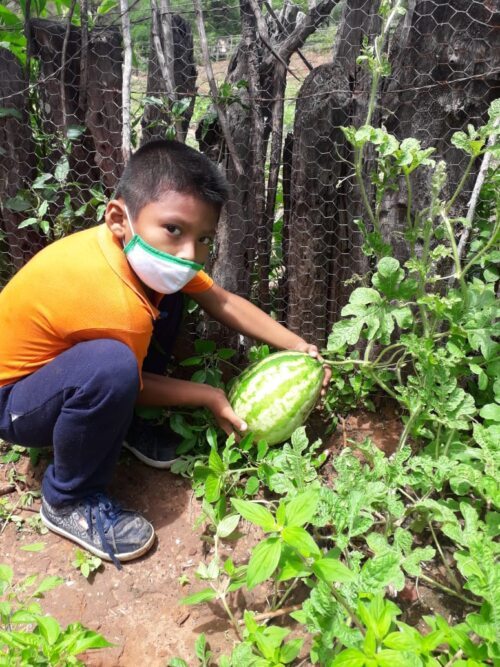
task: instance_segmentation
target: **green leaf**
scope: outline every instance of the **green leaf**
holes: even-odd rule
[[[285,643],[280,651],[279,657],[279,661],[284,664],[288,664],[292,662],[298,655],[301,649],[305,639],[295,639]]]
[[[231,498],[231,503],[239,514],[252,523],[261,527],[264,531],[268,532],[276,530],[277,526],[274,517],[268,510],[258,503],[234,498]]]
[[[45,543],[43,542],[36,542],[38,543],[34,543],[20,547],[21,550],[29,552],[39,552],[44,550],[45,548]]]
[[[17,109],[13,108],[10,108],[0,107],[0,118],[13,117],[19,120],[22,120],[22,116],[21,112]],[[1,13],[0,16],[1,18]]]
[[[29,217],[21,222],[18,226],[18,229],[22,229],[31,226],[38,224],[38,218],[34,217]]]
[[[59,624],[56,619],[50,616],[37,616],[37,623],[40,633],[45,639],[49,645],[54,645],[61,633],[61,629]]]
[[[395,553],[388,553],[376,557],[366,562],[363,566],[361,572],[361,590],[374,593],[380,592],[388,585],[392,583],[401,576],[400,563],[400,556]]]
[[[331,662],[332,667],[365,667],[366,655],[357,649],[353,648],[350,648],[343,651],[338,655],[335,658],[332,663]]]
[[[500,422],[500,405],[493,403],[489,403],[491,404],[484,405],[480,411],[480,416],[484,419],[489,421]]]
[[[390,257],[384,257],[378,262],[377,270],[372,279],[373,285],[380,291],[386,295],[389,299],[393,299],[397,297],[399,292],[398,287],[404,276],[404,271],[400,268],[400,264],[397,259]]]
[[[333,325],[331,334],[329,336],[327,344],[327,349],[334,352],[340,349],[346,345],[355,345],[359,340],[361,332],[363,326],[363,322],[355,319],[341,320]]]
[[[24,609],[20,609],[14,612],[10,618],[10,623],[15,624],[29,624],[36,623],[37,619],[37,615]]]
[[[104,15],[117,8],[119,4],[117,0],[102,0],[97,9],[97,15]]]
[[[253,549],[248,565],[247,574],[247,585],[250,590],[260,583],[271,577],[278,565],[281,554],[281,542],[279,538],[275,537],[271,537],[260,543]]]
[[[194,356],[185,359],[181,361],[179,365],[183,367],[186,367],[197,366],[203,363],[203,357],[201,356]]]
[[[250,476],[246,481],[245,488],[245,494],[251,496],[256,494],[259,488],[260,483],[258,477],[254,476]]]
[[[206,500],[210,503],[214,503],[219,499],[222,485],[222,478],[212,473],[209,473],[206,478],[205,483],[205,496]]]
[[[65,183],[70,169],[69,161],[65,154],[59,161],[56,166],[54,172],[54,176],[57,181],[61,185]]]
[[[216,597],[216,593],[212,588],[207,588],[198,592],[185,597],[180,600],[180,604],[187,605],[193,605],[198,604],[212,600]]]
[[[302,526],[311,521],[316,511],[319,499],[319,495],[317,489],[310,489],[298,494],[289,502],[285,505],[285,521],[288,526]]]
[[[17,30],[22,30],[22,21],[20,17],[12,11],[6,7],[0,4],[0,26],[9,26],[19,29]]]
[[[33,595],[38,596],[45,592],[51,590],[64,583],[63,579],[57,576],[49,576],[44,578],[37,588]]]
[[[32,208],[31,202],[26,198],[19,194],[14,197],[6,199],[4,203],[5,207],[13,211],[19,212],[23,212],[27,210]]]
[[[197,638],[195,642],[195,653],[199,660],[203,661],[205,657],[206,645],[206,638],[203,632]]]
[[[66,136],[69,140],[73,141],[77,139],[84,133],[86,129],[85,126],[77,125],[70,125],[69,127],[68,125],[66,132]]]
[[[356,578],[355,574],[347,567],[337,559],[332,557],[325,557],[314,562],[312,569],[318,578],[328,583],[338,582],[343,583],[348,583],[354,581]]]
[[[417,630],[403,623],[398,623],[400,630],[399,632],[394,632],[390,634],[383,640],[384,646],[401,651],[407,650],[416,651],[418,652],[422,646],[422,637]]]
[[[285,542],[297,550],[303,557],[321,557],[321,551],[311,536],[304,528],[297,526],[286,526],[282,532],[282,537]]]
[[[233,533],[237,526],[239,522],[240,518],[240,514],[235,514],[226,516],[217,526],[217,534],[220,538],[224,538],[228,536]]]
[[[184,660],[180,658],[176,657],[170,660],[168,664],[168,667],[189,667],[188,663]]]
[[[215,449],[211,449],[209,456],[208,462],[210,468],[215,474],[220,475],[224,473],[226,469],[222,460],[218,453]]]

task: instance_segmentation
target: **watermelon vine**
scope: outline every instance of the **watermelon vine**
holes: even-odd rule
[[[251,433],[238,442],[232,436],[219,448],[215,431],[209,431],[210,455],[206,461],[188,457],[177,465],[177,471],[191,474],[214,549],[196,573],[204,587],[183,599],[186,605],[218,600],[229,615],[237,640],[230,654],[219,659],[219,667],[276,667],[287,664],[362,667],[477,667],[500,662],[499,476],[500,410],[500,356],[497,291],[500,230],[499,174],[496,166],[481,169],[480,199],[457,213],[457,203],[474,165],[489,155],[495,163],[500,157],[497,129],[500,122],[500,100],[492,103],[486,125],[453,134],[452,144],[470,157],[462,178],[450,198],[445,198],[446,163],[433,161],[433,147],[423,149],[415,138],[400,140],[382,127],[371,126],[380,78],[391,72],[385,51],[392,24],[403,12],[399,0],[383,0],[380,10],[382,29],[372,46],[366,43],[359,61],[371,71],[373,84],[365,126],[343,130],[353,149],[355,175],[366,209],[358,224],[364,235],[364,251],[373,263],[373,271],[355,288],[322,353],[334,376],[324,404],[332,420],[344,407],[367,401],[375,389],[397,404],[404,425],[396,452],[388,458],[369,440],[346,448],[330,462],[319,440],[310,444],[304,428],[298,428],[284,446],[270,448],[261,433],[256,444]],[[383,233],[381,205],[388,192],[404,186],[407,197],[404,236],[410,250],[409,260],[401,264]],[[418,595],[419,583],[458,603],[454,620],[437,613],[425,616],[417,628],[402,620],[404,591]],[[270,610],[260,615],[248,610],[240,620],[232,606],[232,592],[262,585],[268,587]],[[246,562],[234,562],[222,546],[249,523],[259,528],[263,535]],[[374,161],[371,179],[375,204],[371,205],[361,171],[369,148]],[[415,198],[412,188],[414,172],[429,174],[430,191]],[[300,637],[289,639],[289,631],[272,623],[279,615],[293,618]],[[196,646],[200,664],[211,664],[204,636]],[[248,401],[273,401],[273,396],[250,395]],[[472,240],[466,253],[463,246],[464,229]],[[170,665],[187,664],[178,657]]]

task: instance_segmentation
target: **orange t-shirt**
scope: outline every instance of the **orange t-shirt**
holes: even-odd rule
[[[140,281],[129,265],[118,239],[114,237],[106,225],[103,224],[56,241],[38,253],[17,273],[0,293],[0,386],[4,386],[32,373],[47,364],[64,351],[81,342],[102,338],[116,339],[127,345],[135,355],[140,371],[150,342],[154,321],[159,312],[156,307],[162,295],[158,295],[155,305],[148,299]],[[202,293],[213,285],[212,279],[201,270],[181,291],[188,293]]]

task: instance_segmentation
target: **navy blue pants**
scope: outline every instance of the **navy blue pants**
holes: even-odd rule
[[[105,490],[110,481],[120,453],[122,443],[132,419],[139,388],[139,375],[136,358],[126,345],[113,339],[97,339],[77,344],[34,373],[12,384],[0,388],[0,438],[27,447],[54,446],[54,462],[48,466],[42,482],[42,493],[49,503],[56,506]],[[154,325],[154,333],[143,367],[145,371],[163,374],[170,358],[172,348],[181,323],[183,306],[181,293],[165,296],[160,303],[160,315]]]

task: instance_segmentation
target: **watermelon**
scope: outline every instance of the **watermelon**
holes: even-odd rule
[[[303,425],[317,401],[321,391],[324,374],[322,363],[315,358],[302,352],[284,351],[272,354],[250,366],[236,379],[229,392],[228,399],[235,413],[247,423],[248,430],[252,432],[256,440],[265,439],[269,446],[285,441],[299,426]]]

